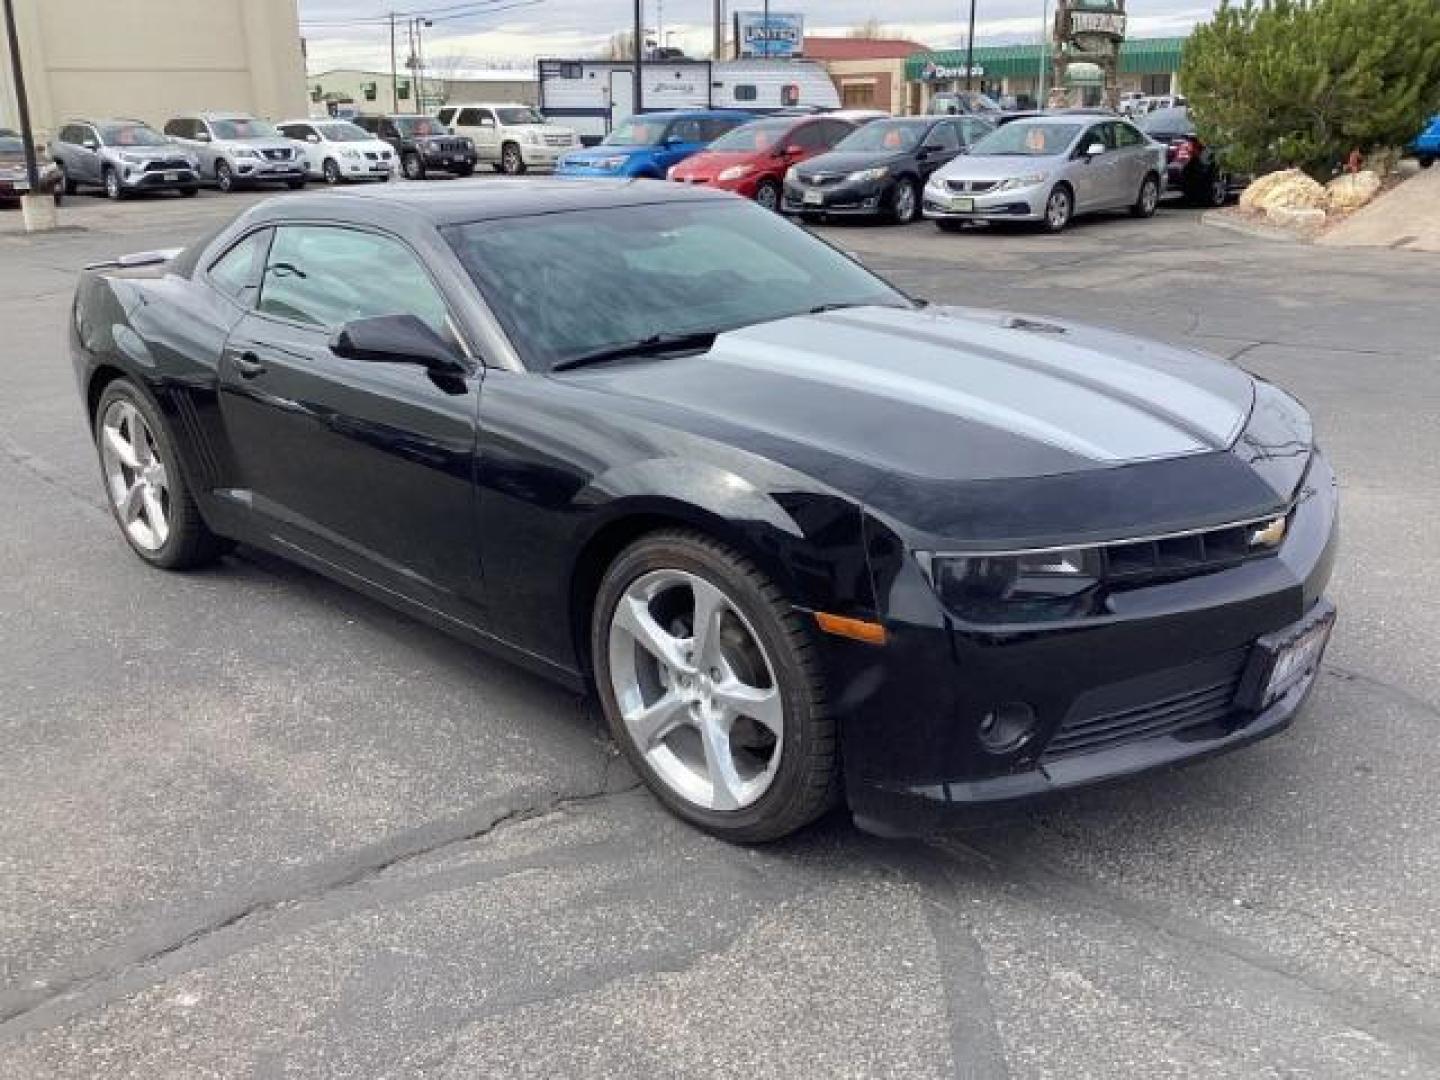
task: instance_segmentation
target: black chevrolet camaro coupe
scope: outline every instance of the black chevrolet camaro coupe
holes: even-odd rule
[[[1228,751],[1286,728],[1315,680],[1334,613],[1324,596],[1336,540],[1336,483],[1301,405],[1274,386],[1198,354],[1079,325],[916,303],[807,233],[731,195],[656,182],[532,180],[295,196],[260,204],[189,250],[129,257],[89,270],[79,283],[71,327],[73,355],[110,502],[129,546],[153,566],[176,570],[216,560],[235,541],[274,551],[581,690],[593,685],[619,744],[660,800],[689,822],[736,841],[780,837],[844,799],[861,825],[886,830],[932,828],[957,807],[1004,804]]]

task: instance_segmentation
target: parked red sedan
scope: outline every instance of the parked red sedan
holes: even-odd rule
[[[715,141],[706,149],[675,166],[668,172],[669,179],[683,183],[702,184],[738,193],[771,210],[778,210],[785,172],[792,166],[831,149],[857,126],[848,120],[819,115],[799,117],[789,116],[757,120],[733,130]]]

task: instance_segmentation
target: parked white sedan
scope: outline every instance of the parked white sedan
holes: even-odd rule
[[[308,176],[335,185],[348,181],[369,179],[387,181],[395,174],[397,162],[393,148],[353,123],[341,120],[307,120],[282,121],[277,127],[281,134],[293,142],[305,162]]]

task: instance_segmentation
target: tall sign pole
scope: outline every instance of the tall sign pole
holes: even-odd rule
[[[13,0],[3,0],[7,39],[16,98],[19,124],[30,194],[39,196],[40,191],[39,167],[35,152],[34,140],[13,7]]]
[[[972,89],[973,71],[973,58],[976,12],[976,0],[970,0],[969,11],[969,27],[967,40],[966,61],[965,84],[967,91]]]
[[[634,0],[633,57],[634,62],[633,80],[634,114],[643,112],[643,76],[642,72],[643,56],[643,0]]]

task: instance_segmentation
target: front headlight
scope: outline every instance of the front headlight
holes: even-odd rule
[[[1099,548],[1077,548],[1028,553],[1004,554],[921,556],[921,562],[942,602],[963,619],[981,623],[1037,622],[1073,618],[1090,612],[1103,576],[1104,558]]]
[[[256,150],[244,148],[239,148],[234,151],[234,157],[241,159],[258,159],[262,155]]]
[[[526,131],[523,135],[523,140],[526,144],[533,145],[540,145],[544,142],[540,133],[533,131]]]
[[[854,183],[860,183],[877,181],[885,178],[889,173],[888,165],[855,172],[849,175],[848,181]]]
[[[718,176],[718,180],[722,182],[734,181],[740,179],[754,171],[754,165],[743,164],[729,167],[721,171]]]
[[[143,165],[149,160],[146,156],[134,153],[123,152],[118,155],[123,163],[135,165]]]
[[[191,169],[198,169],[200,164],[199,156],[192,154],[187,154],[183,156]]]
[[[349,148],[345,148],[341,150],[341,156],[348,159],[357,160],[363,159],[363,152],[357,149]]]
[[[1031,187],[1043,183],[1047,174],[1041,173],[1004,179],[991,190],[998,192]]]
[[[784,175],[784,182],[787,184],[797,184],[799,181],[799,174],[796,166],[791,166],[786,171]]]

